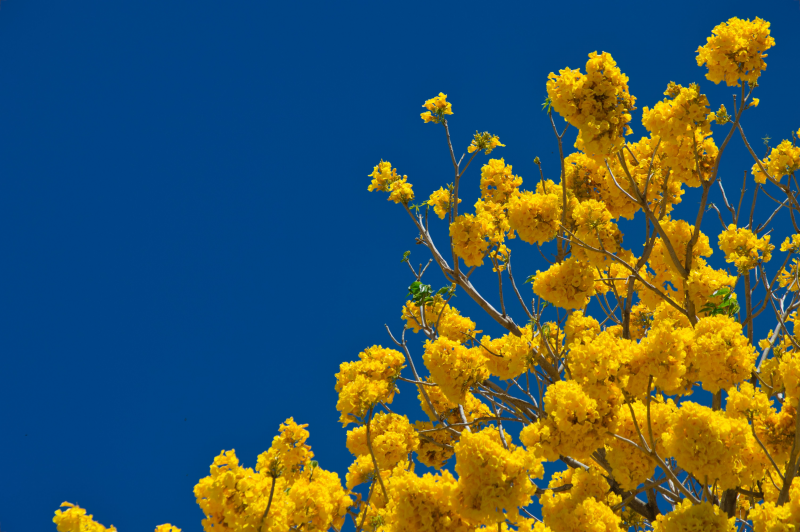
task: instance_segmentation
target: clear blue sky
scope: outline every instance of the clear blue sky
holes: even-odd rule
[[[344,474],[351,460],[335,409],[334,372],[368,345],[388,342],[383,323],[400,330],[400,310],[410,278],[399,260],[404,250],[425,261],[406,215],[382,195],[367,193],[368,174],[381,158],[389,160],[413,182],[418,196],[426,196],[452,177],[442,131],[419,120],[422,102],[443,90],[454,104],[453,139],[463,152],[476,129],[492,131],[508,146],[491,155],[505,158],[524,179],[537,179],[533,156],[541,156],[548,177],[558,179],[554,139],[541,109],[548,72],[584,66],[589,51],[609,51],[628,75],[640,108],[660,100],[668,81],[701,83],[715,107],[729,103],[732,90],[709,83],[694,54],[715,25],[733,16],[769,19],[776,40],[759,91],[763,103],[744,122],[750,138],[785,138],[800,126],[797,98],[800,4],[797,0],[548,3],[518,2],[292,2],[176,0],[158,2],[5,0],[0,6],[0,453],[5,458],[0,483],[0,529],[4,532],[55,530],[51,516],[63,500],[74,502],[123,532],[147,531],[166,521],[191,532],[202,530],[192,488],[221,449],[233,449],[251,467],[287,416],[310,425],[312,446],[322,467]],[[737,138],[722,173],[735,190],[749,162]],[[544,267],[536,255],[520,250],[516,269],[520,278]],[[466,177],[467,207],[477,193],[478,165]],[[402,409],[416,401],[410,388],[397,399]],[[464,295],[457,302],[467,314],[479,315]],[[636,137],[644,132],[638,115],[633,125]]]

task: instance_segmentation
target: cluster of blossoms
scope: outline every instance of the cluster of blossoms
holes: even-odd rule
[[[606,479],[597,468],[583,469],[570,468],[562,472],[554,474],[545,492],[539,498],[542,510],[542,516],[549,529],[555,532],[572,532],[576,531],[601,532],[620,530],[620,517],[611,508],[621,503],[621,498],[612,492]],[[566,487],[570,488],[566,491],[560,491]]]
[[[347,447],[350,452],[357,457],[369,457],[371,451],[374,456],[378,467],[382,470],[392,469],[403,460],[407,460],[409,454],[417,449],[419,445],[419,437],[407,417],[395,414],[377,413],[370,424],[371,432],[369,443],[367,437],[367,426],[363,425],[347,432]]]
[[[733,263],[739,272],[745,272],[754,268],[759,264],[768,262],[771,258],[771,254],[774,246],[770,244],[770,236],[767,235],[759,239],[750,229],[737,228],[732,224],[719,235],[719,247],[726,255],[726,262]]]
[[[422,106],[428,110],[420,114],[424,122],[442,123],[445,120],[444,115],[453,115],[452,108],[452,104],[446,101],[447,95],[440,92],[439,95],[426,101]]]
[[[337,409],[341,414],[341,421],[344,426],[353,421],[351,416],[364,417],[370,409],[379,402],[391,403],[393,399],[396,389],[395,381],[404,365],[405,359],[404,355],[398,351],[380,346],[372,346],[359,354],[360,361],[341,363],[339,372],[336,376],[336,390],[339,394]]]
[[[592,52],[586,64],[586,74],[570,69],[560,70],[558,77],[551,72],[547,84],[547,93],[553,108],[569,123],[579,129],[579,135],[575,146],[588,154],[607,156],[620,150],[624,144],[624,135],[632,132],[630,127],[631,113],[635,108],[635,97],[629,94],[628,77],[621,72],[610,54]]]
[[[206,516],[202,523],[205,531],[282,531],[303,528],[314,530],[340,529],[343,524],[347,510],[354,502],[342,485],[337,474],[323,469],[312,459],[313,453],[305,442],[309,435],[305,425],[298,425],[290,418],[280,428],[280,435],[275,437],[270,449],[258,457],[256,469],[242,467],[234,451],[224,451],[214,459],[209,475],[199,481],[194,490],[198,504]]]
[[[448,400],[457,404],[463,403],[465,395],[471,386],[488,378],[489,374],[480,346],[470,348],[458,342],[445,337],[440,337],[434,341],[426,340],[423,360],[433,379],[437,383]]]
[[[405,323],[405,328],[417,333],[426,325],[436,330],[439,335],[459,343],[463,343],[474,337],[475,333],[480,332],[475,330],[476,324],[468,317],[463,316],[456,308],[443,299],[441,295],[437,294],[432,301],[420,306],[413,302],[407,301],[402,310],[402,318]]]
[[[653,137],[661,141],[663,150],[661,162],[673,170],[675,178],[689,186],[696,187],[710,177],[709,173],[718,154],[718,150],[711,136],[710,125],[715,115],[709,111],[709,105],[707,97],[699,92],[699,88],[695,83],[686,88],[671,82],[664,94],[669,98],[657,103],[652,109],[645,107],[643,111],[643,124]]]
[[[769,31],[770,23],[758,18],[752,21],[733,18],[716,26],[712,31],[712,36],[707,38],[707,44],[698,48],[697,66],[706,65],[708,69],[707,78],[717,84],[724,80],[728,86],[737,86],[741,80],[752,84],[756,83],[761,73],[767,67],[764,59],[766,50],[774,46],[775,42]]]
[[[434,211],[440,219],[444,219],[447,214],[449,214],[453,204],[452,191],[441,188],[438,190],[433,192],[426,204],[434,208]],[[461,203],[462,199],[458,199],[458,203]]]
[[[491,153],[497,146],[505,147],[505,145],[501,143],[498,136],[485,132],[481,133],[477,131],[473,139],[473,140],[467,150],[470,154],[479,151],[484,150],[487,155]]]
[[[774,181],[780,181],[783,176],[792,175],[800,168],[800,148],[787,140],[783,140],[777,147],[772,149],[769,155],[761,161],[754,164],[752,168],[752,173],[756,182],[762,184],[766,183],[768,174]],[[798,130],[798,136],[800,136],[800,130]],[[763,170],[766,170],[766,176]]]
[[[392,167],[390,162],[381,161],[374,169],[370,177],[372,177],[372,181],[368,188],[369,191],[380,191],[389,192],[389,200],[397,203],[408,204],[414,197],[412,186],[407,180],[407,176],[399,176],[396,169]]]
[[[559,307],[570,309],[582,309],[586,304],[588,298],[596,293],[595,282],[595,271],[589,264],[582,262],[574,256],[561,263],[554,264],[544,272],[537,271],[533,286],[534,293],[543,299]]]

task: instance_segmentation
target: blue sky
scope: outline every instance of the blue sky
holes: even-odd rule
[[[797,0],[702,2],[513,3],[172,1],[160,2],[4,0],[0,8],[0,315],[0,450],[5,459],[0,492],[0,529],[5,532],[53,530],[52,514],[64,499],[82,505],[102,523],[126,531],[150,530],[167,521],[187,531],[202,530],[192,488],[221,449],[233,449],[251,467],[287,416],[310,425],[311,444],[322,467],[344,474],[351,460],[335,408],[334,372],[370,344],[388,344],[384,323],[400,330],[400,309],[411,277],[399,259],[409,249],[415,263],[426,259],[406,214],[382,195],[366,192],[370,172],[382,157],[410,177],[419,198],[444,185],[453,175],[441,129],[420,121],[421,103],[442,90],[453,103],[453,141],[463,153],[476,128],[497,134],[508,147],[496,150],[529,183],[539,177],[532,158],[541,157],[547,177],[558,180],[555,142],[541,107],[548,73],[566,67],[583,68],[589,51],[609,51],[627,75],[639,108],[659,101],[668,82],[700,82],[715,109],[723,102],[730,109],[732,89],[709,83],[694,56],[715,25],[733,16],[769,19],[776,42],[758,92],[762,104],[744,120],[749,139],[785,138],[800,126],[797,101],[800,4]],[[735,137],[720,175],[735,190],[752,163]],[[519,278],[546,267],[527,245],[517,241]],[[465,207],[477,197],[478,164],[467,173]],[[397,399],[400,410],[416,402],[410,388]],[[456,303],[465,313],[480,316],[464,295]],[[644,133],[639,112],[634,120],[634,139]],[[476,283],[494,291],[491,275]],[[498,333],[482,316],[478,328]],[[443,284],[442,275],[430,274],[429,283]]]

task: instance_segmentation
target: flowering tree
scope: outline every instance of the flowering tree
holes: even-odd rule
[[[759,159],[744,135],[743,116],[759,104],[753,95],[773,41],[766,21],[732,19],[716,27],[696,57],[710,81],[736,87],[730,113],[723,104],[715,113],[698,85],[668,84],[664,100],[642,110],[646,137],[626,143],[636,99],[629,93],[628,80],[608,53],[590,53],[585,71],[565,69],[548,77],[546,111],[560,150],[560,178],[548,180],[537,157],[540,177],[528,191],[503,159],[490,159],[480,170],[480,197],[471,213],[459,213],[461,182],[475,157],[503,146],[496,135],[478,132],[460,160],[450,138],[451,104],[442,93],[424,103],[423,121],[443,128],[454,170],[453,180],[416,206],[411,183],[386,161],[375,166],[369,190],[386,192],[406,212],[431,258],[417,270],[403,257],[413,275],[400,333],[387,328],[392,347],[372,346],[341,366],[335,380],[342,425],[352,425],[345,444],[355,457],[343,483],[313,460],[305,427],[287,419],[269,449],[258,457],[255,470],[240,466],[233,450],[220,454],[194,489],[206,531],[304,531],[340,529],[348,518],[357,531],[432,531],[511,530],[545,532],[636,530],[675,531],[800,530],[800,484],[794,481],[800,459],[800,346],[793,332],[800,303],[800,229],[797,225],[800,155],[795,134]],[[736,135],[755,160],[736,201],[730,201],[718,174],[722,155]],[[529,277],[533,294],[513,275],[509,240],[515,238],[539,248],[550,267]],[[477,321],[460,313],[451,301],[458,292],[467,296],[508,333],[496,338],[480,334]],[[400,384],[415,388],[426,419],[413,422],[389,407]],[[108,530],[68,503],[54,518],[59,531]],[[768,233],[778,219],[790,219],[794,232],[781,245],[782,265],[768,268],[774,249]],[[497,296],[479,293],[470,278],[482,264],[499,286]],[[723,225],[715,241],[730,267],[717,269],[708,262],[714,240],[702,231],[718,221]],[[693,220],[678,219],[675,209],[690,188],[700,204]],[[621,218],[640,224],[643,240],[635,245],[622,240]],[[433,241],[430,210],[449,225],[449,241]],[[776,319],[767,338],[756,340],[753,321],[763,313]],[[450,284],[437,291],[424,281],[425,272],[434,263]],[[569,126],[577,129],[576,151],[565,156],[563,140]],[[410,333],[423,333],[421,360]],[[711,135],[712,122],[725,131],[721,143]],[[708,202],[718,187],[723,209]],[[764,211],[755,205],[760,194],[772,206]],[[437,472],[417,474],[421,463]],[[178,530],[163,524],[156,531]],[[513,319],[511,306],[522,309]]]

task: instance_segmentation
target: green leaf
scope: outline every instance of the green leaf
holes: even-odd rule
[[[401,263],[407,262],[409,259],[410,251],[406,251],[405,253],[404,251],[403,257],[401,261]]]
[[[533,275],[528,276],[524,282],[525,283],[532,283],[535,279],[536,275],[535,274]]]

